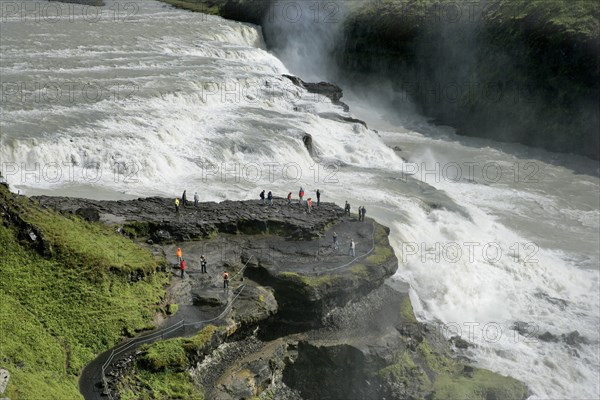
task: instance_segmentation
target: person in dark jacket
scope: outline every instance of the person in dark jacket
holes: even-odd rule
[[[260,194],[261,203],[264,204],[265,202],[265,190],[262,190],[262,192]]]
[[[273,196],[271,191],[269,191],[267,197],[268,200],[270,205],[273,205]]]
[[[182,195],[182,203],[184,204],[181,204],[185,207],[187,206],[187,202],[186,191],[185,189]]]
[[[201,257],[201,273],[207,273],[207,261],[204,256],[203,254]]]
[[[317,206],[321,205],[320,204],[321,193],[319,189],[318,188],[316,192],[317,202]]]

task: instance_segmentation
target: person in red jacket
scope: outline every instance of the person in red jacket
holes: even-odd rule
[[[304,193],[304,189],[301,187],[299,191],[299,203],[302,204],[303,202]]]
[[[228,272],[224,271],[223,274],[223,288],[225,289],[229,287],[229,276]]]
[[[184,274],[186,269],[185,261],[183,258],[180,263],[181,276],[182,280],[184,278]]]
[[[289,192],[287,198],[287,204],[290,205],[291,205],[292,197],[292,192]]]

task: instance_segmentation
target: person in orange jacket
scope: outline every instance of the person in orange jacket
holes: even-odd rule
[[[178,247],[176,251],[177,261],[180,262],[182,261],[182,251],[180,247]]]

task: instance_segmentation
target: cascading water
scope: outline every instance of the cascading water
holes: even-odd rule
[[[309,81],[316,81],[337,75],[336,70],[330,58],[331,54],[340,43],[342,39],[342,24],[353,2],[334,1],[322,2],[299,2],[291,0],[287,0],[271,4],[264,19],[263,28],[271,49],[279,58],[284,60],[287,67],[294,73]]]
[[[434,127],[411,115],[406,116],[419,131],[403,129],[403,121],[358,97],[350,97],[351,108],[379,132],[340,119],[351,116],[322,96],[312,95],[281,76],[290,71],[306,80],[330,77],[331,70],[325,57],[339,34],[336,24],[309,24],[315,11],[303,8],[306,19],[290,26],[276,20],[264,30],[279,33],[279,42],[272,43],[281,61],[266,50],[259,28],[178,10],[153,1],[137,3],[137,8],[124,10],[122,3],[107,1],[99,17],[84,6],[60,4],[61,17],[41,13],[50,3],[40,2],[40,17],[3,9],[1,32],[2,112],[0,147],[0,167],[12,187],[28,194],[49,193],[108,198],[123,198],[159,194],[172,196],[197,190],[203,200],[252,199],[264,188],[282,197],[303,186],[309,195],[320,188],[324,200],[366,206],[369,215],[392,227],[392,240],[401,263],[397,277],[409,281],[420,319],[445,326],[445,333],[458,332],[476,345],[467,352],[480,365],[527,382],[536,398],[597,398],[600,392],[598,384],[599,306],[598,279],[599,182],[595,165],[586,159],[454,136],[451,130]],[[544,341],[529,337],[534,331],[554,334],[558,341]],[[586,339],[579,344],[559,338],[576,330]],[[302,141],[307,133],[313,137],[312,155]],[[516,322],[530,324],[520,333],[513,328]],[[418,132],[435,132],[435,140]],[[323,7],[318,18],[330,16]]]

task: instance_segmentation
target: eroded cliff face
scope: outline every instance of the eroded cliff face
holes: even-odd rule
[[[404,1],[364,2],[345,22],[344,42],[335,55],[338,65],[352,77],[381,74],[398,90],[403,91],[420,106],[422,112],[439,122],[456,127],[461,134],[530,145],[555,151],[581,154],[597,159],[599,155],[598,109],[599,73],[598,65],[599,47],[598,8],[588,1],[570,3],[566,1],[527,2],[495,0],[487,2],[465,4],[447,1]]]

